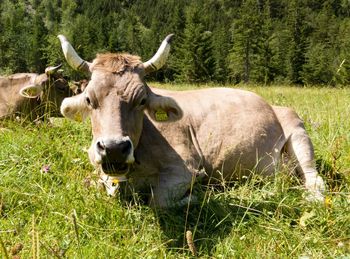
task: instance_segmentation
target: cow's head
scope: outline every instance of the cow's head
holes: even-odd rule
[[[63,76],[59,70],[61,65],[53,67],[48,67],[45,69],[45,73],[36,75],[31,79],[31,83],[29,85],[25,85],[20,89],[19,93],[22,97],[27,98],[36,99],[40,99],[43,108],[47,107],[47,112],[50,112],[51,115],[59,111],[59,108],[64,98],[74,95],[70,87],[67,80]],[[78,85],[74,86],[78,89],[79,87]]]
[[[170,122],[182,118],[182,110],[172,98],[158,95],[152,92],[144,80],[144,75],[158,69],[164,65],[170,49],[171,34],[164,41],[153,58],[143,64],[139,57],[127,54],[98,54],[91,64],[81,59],[63,35],[59,35],[63,51],[68,62],[73,68],[81,70],[91,74],[91,79],[84,91],[79,95],[65,99],[61,106],[61,111],[64,116],[78,121],[90,116],[92,126],[93,140],[89,152],[90,161],[96,166],[100,167],[105,174],[122,176],[128,172],[129,165],[134,162],[134,151],[139,142],[143,126],[144,112],[146,112],[152,120],[162,122]]]

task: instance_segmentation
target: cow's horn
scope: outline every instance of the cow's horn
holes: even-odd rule
[[[60,39],[62,49],[65,57],[68,63],[73,69],[78,70],[79,70],[86,73],[90,73],[89,67],[92,64],[84,60],[80,57],[79,56],[72,46],[68,41],[64,35],[58,35],[59,41]]]
[[[57,66],[50,66],[45,69],[45,73],[47,74],[51,74],[53,73],[63,65],[61,64]]]
[[[143,63],[145,70],[147,74],[151,72],[155,71],[161,68],[165,63],[168,57],[170,50],[170,44],[173,38],[174,34],[170,34],[164,39],[158,50],[154,56],[149,60]]]

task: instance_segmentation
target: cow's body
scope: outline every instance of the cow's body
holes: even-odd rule
[[[91,63],[83,61],[74,51],[63,36],[59,36],[67,59],[74,68],[82,68],[91,73],[91,80],[82,94],[64,100],[60,109],[64,116],[78,120],[90,115],[92,126],[93,138],[89,153],[90,160],[103,174],[111,176],[112,181],[131,178],[131,184],[136,191],[148,190],[151,195],[151,202],[156,206],[164,207],[179,203],[187,202],[186,194],[199,173],[204,171],[208,178],[220,180],[235,180],[253,173],[268,176],[275,172],[283,150],[296,160],[297,169],[312,199],[323,200],[324,181],[319,177],[315,168],[312,145],[301,120],[293,110],[283,107],[271,106],[260,97],[251,92],[235,89],[221,88],[187,91],[170,91],[150,88],[144,81],[144,73],[162,63],[164,58],[159,51],[149,62],[141,63],[138,57],[125,54],[101,54]],[[165,39],[160,47],[166,50]],[[108,176],[106,182],[108,186]]]
[[[181,120],[167,124],[156,122],[148,117],[144,117],[143,128],[139,144],[135,150],[135,157],[137,161],[129,175],[132,180],[131,184],[137,190],[147,190],[151,187],[155,204],[159,206],[167,206],[170,201],[182,199],[201,170],[205,172],[205,181],[213,183],[223,180],[228,181],[237,180],[255,173],[265,176],[269,176],[275,173],[283,151],[287,151],[294,156],[293,148],[290,139],[298,138],[297,142],[300,146],[295,148],[300,150],[299,162],[298,173],[314,185],[315,180],[322,185],[322,179],[318,178],[313,159],[313,150],[311,142],[300,119],[293,110],[285,107],[272,107],[261,98],[253,93],[236,89],[216,88],[201,90],[172,92],[153,88],[154,93],[172,97],[183,110],[183,116]],[[316,193],[317,197],[321,198],[320,193]]]
[[[30,118],[34,119],[43,115],[43,113],[50,113],[50,115],[55,116],[59,114],[59,107],[64,98],[72,95],[72,91],[70,89],[67,81],[60,75],[55,73],[56,68],[49,68],[47,73],[42,74],[30,73],[19,73],[4,77],[0,77],[0,118],[8,117],[15,114],[20,115],[30,116]]]

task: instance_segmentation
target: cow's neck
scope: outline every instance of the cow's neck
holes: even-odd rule
[[[144,119],[143,129],[139,143],[135,151],[135,158],[137,161],[136,165],[136,170],[149,172],[154,171],[161,170],[170,166],[173,164],[182,164],[190,170],[196,170],[202,167],[203,158],[193,142],[193,131],[191,136],[190,125],[185,125],[173,123],[153,123],[147,116]],[[185,138],[182,136],[188,136]]]

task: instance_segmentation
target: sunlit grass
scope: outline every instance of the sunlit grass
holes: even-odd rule
[[[33,123],[5,121],[0,121],[0,237],[10,257],[17,252],[23,259],[38,256],[45,258],[161,258],[187,258],[192,256],[186,241],[185,234],[187,230],[192,231],[194,244],[199,257],[207,258],[297,258],[304,255],[313,258],[342,258],[350,255],[350,190],[349,186],[350,162],[350,91],[346,89],[320,88],[274,87],[242,87],[260,94],[272,104],[293,107],[304,120],[316,151],[316,158],[328,185],[327,202],[323,204],[310,204],[305,201],[297,177],[284,168],[273,180],[263,181],[257,177],[234,187],[225,186],[211,187],[196,185],[194,191],[201,198],[199,203],[189,208],[185,207],[163,211],[153,210],[140,202],[125,203],[116,198],[109,198],[97,188],[93,181],[97,178],[85,152],[90,143],[91,137],[89,122],[79,124],[63,119],[56,119],[53,124],[46,122],[37,125]],[[178,90],[204,87],[189,85],[165,85],[149,83],[155,86]],[[1,256],[6,256],[0,245]],[[17,249],[19,244],[23,245],[23,249]]]

